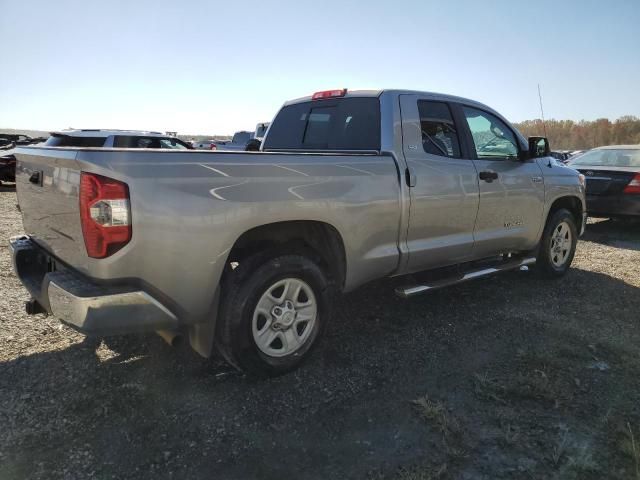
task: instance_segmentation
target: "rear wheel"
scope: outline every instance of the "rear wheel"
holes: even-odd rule
[[[216,334],[218,349],[231,364],[248,373],[259,376],[272,376],[282,374],[295,368],[306,359],[319,338],[329,315],[332,291],[331,284],[325,273],[311,255],[286,254],[273,256],[259,255],[243,260],[235,270],[227,272],[223,287],[223,294]]]
[[[569,210],[561,209],[552,213],[548,218],[539,247],[536,264],[536,269],[543,275],[549,277],[558,277],[564,275],[569,268],[574,256],[577,243],[577,228],[575,219]]]

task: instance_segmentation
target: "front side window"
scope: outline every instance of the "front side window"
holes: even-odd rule
[[[478,159],[513,159],[517,158],[519,153],[517,140],[511,129],[502,121],[495,116],[487,112],[466,106],[463,106],[463,111],[474,141],[476,154]]]
[[[449,106],[445,102],[427,101],[421,101],[418,101],[423,148],[425,152],[434,155],[447,157],[460,158],[460,146],[457,131]]]

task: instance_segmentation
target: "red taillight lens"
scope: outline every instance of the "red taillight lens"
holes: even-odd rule
[[[321,91],[317,92],[312,95],[312,100],[318,100],[337,97],[342,97],[346,95],[347,89],[336,89],[338,90],[333,90]]]
[[[82,172],[80,180],[80,191],[79,195],[81,224],[85,244],[88,256],[94,258],[104,258],[116,252],[130,241],[132,232],[128,186],[124,183],[104,176]]]
[[[217,145],[212,143],[210,146],[211,151],[212,150],[216,150],[217,149]]]
[[[640,194],[640,173],[637,173],[634,177],[625,188],[622,193],[629,194]]]

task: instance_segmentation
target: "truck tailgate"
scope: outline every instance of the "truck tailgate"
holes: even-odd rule
[[[76,151],[50,149],[19,149],[17,153],[16,184],[18,200],[22,214],[25,232],[33,238],[36,242],[55,256],[78,269],[86,272],[88,259],[82,233],[79,211],[79,198],[80,168],[76,160]]]

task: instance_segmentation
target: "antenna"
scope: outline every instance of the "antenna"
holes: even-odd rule
[[[540,107],[543,125],[544,136],[547,137],[546,127],[546,123],[545,121],[543,107],[541,93],[540,85],[538,82],[538,91]]]

